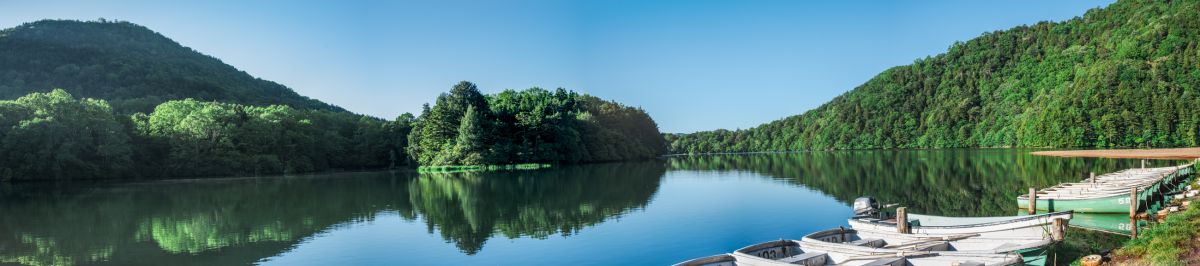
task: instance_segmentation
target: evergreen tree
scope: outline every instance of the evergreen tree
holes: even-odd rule
[[[454,161],[450,155],[453,151],[458,134],[458,127],[462,124],[462,119],[468,107],[472,107],[478,110],[488,110],[486,99],[478,90],[475,85],[469,82],[464,81],[455,85],[449,94],[441,94],[430,111],[428,116],[422,119],[420,135],[417,142],[409,145],[416,145],[410,152],[415,160],[422,165],[443,165],[448,162]]]
[[[434,134],[423,134],[409,139],[412,144],[418,140],[424,144],[410,145],[410,153],[423,165],[486,164],[555,163],[599,162],[650,158],[661,155],[665,148],[656,124],[643,110],[558,88],[553,92],[538,88],[519,91],[507,90],[483,98],[487,102],[480,103],[474,100],[454,100],[459,99],[474,99],[475,88],[460,83],[450,94],[443,95],[428,114],[419,119],[419,132],[426,133],[437,132],[429,126],[444,127],[453,122],[459,126],[454,128],[455,138],[450,139]],[[464,110],[470,109],[474,113],[469,120],[466,114],[457,118],[450,116],[457,105],[466,106]],[[445,144],[453,145],[447,148],[435,149]],[[439,141],[430,141],[433,136]]]
[[[479,165],[488,163],[487,150],[487,143],[485,143],[485,136],[489,133],[485,131],[484,123],[486,123],[474,108],[473,106],[468,106],[460,125],[457,136],[455,149],[452,153],[456,158],[456,162],[448,162],[448,164],[469,165]]]

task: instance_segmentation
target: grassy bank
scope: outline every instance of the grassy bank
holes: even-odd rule
[[[1131,239],[1122,247],[1114,252],[1113,264],[1124,265],[1194,265],[1200,262],[1200,235],[1200,208],[1190,207],[1185,210],[1169,215],[1164,222],[1148,227],[1139,232],[1139,238]]]
[[[418,168],[418,172],[423,173],[450,173],[461,172],[484,171],[515,170],[532,170],[552,167],[550,164],[542,164],[530,163],[528,164],[494,165],[459,165],[437,166],[421,166]]]

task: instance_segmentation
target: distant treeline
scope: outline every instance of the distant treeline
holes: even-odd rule
[[[391,121],[340,111],[295,108],[283,105],[255,106],[188,99],[167,101],[158,105],[149,113],[119,114],[104,100],[77,98],[63,90],[30,94],[14,100],[0,101],[0,180],[17,180],[252,175],[339,170],[357,170],[422,165],[542,163],[574,163],[648,158],[661,154],[665,148],[655,123],[641,110],[560,89],[553,93],[542,89],[504,92],[489,96],[481,95],[472,83],[463,82],[441,97],[432,109],[427,107],[420,117],[404,114]]]
[[[335,169],[364,169],[401,165],[405,162],[402,151],[411,120],[388,121],[344,112],[297,109],[280,105],[262,107],[191,100],[175,100],[159,104],[151,114],[137,113],[130,116],[118,115],[105,100],[76,98],[61,89],[45,93],[33,93],[15,100],[0,102],[0,179],[36,180],[44,179],[159,177],[241,175],[308,172]]]
[[[1200,4],[1195,1],[1120,1],[1105,8],[1089,10],[1084,16],[1057,23],[1049,22],[986,33],[970,41],[953,44],[946,53],[887,70],[862,85],[811,111],[744,130],[722,130],[666,135],[672,153],[688,153],[812,150],[817,149],[982,147],[1160,147],[1200,145],[1200,90]]]

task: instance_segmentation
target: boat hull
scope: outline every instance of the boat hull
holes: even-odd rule
[[[990,253],[943,251],[922,251],[885,249],[837,244],[806,242],[791,240],[777,240],[748,246],[737,250],[731,255],[736,259],[736,266],[773,266],[796,265],[843,265],[848,266],[871,265],[887,265],[938,266],[957,265],[967,262],[975,262],[987,265],[1023,265],[1023,257],[1013,253],[996,254]]]
[[[1133,225],[1128,214],[1123,213],[1119,214],[1109,213],[1075,213],[1069,223],[1070,226],[1089,230],[1099,231],[1117,234],[1129,235]],[[1139,221],[1139,226],[1144,226],[1146,221]],[[1023,210],[1019,210],[1018,216],[1027,212]]]
[[[1048,265],[1048,257],[1046,253],[1046,248],[1041,248],[1027,249],[1019,252],[1022,258],[1024,264],[1030,266],[1043,266]]]
[[[915,224],[910,227],[911,233],[916,234],[950,235],[957,234],[978,234],[983,238],[1014,236],[1043,236],[1050,232],[1046,227],[1050,225],[1054,219],[1060,219],[1069,220],[1073,217],[1071,212],[1058,212],[1031,216],[1018,216],[1010,219],[1003,217],[982,217],[982,219],[1009,219],[999,221],[979,223],[966,223],[955,225],[946,225],[940,226]],[[879,222],[853,218],[848,221],[852,228],[859,230],[896,232],[896,223]],[[912,215],[909,217],[932,217],[936,216]],[[942,218],[956,219],[948,217],[937,217]]]
[[[938,218],[952,220],[957,219],[964,222],[960,224],[944,222],[940,225],[930,226],[915,225],[911,226],[911,233],[916,234],[946,235],[965,234],[978,234],[978,239],[994,239],[998,240],[1008,238],[1048,238],[1051,230],[1046,227],[1051,226],[1054,219],[1063,219],[1069,221],[1074,217],[1073,212],[1065,212],[1049,213],[1030,216],[1014,217],[1007,220],[997,220],[1007,218],[1001,217],[983,217],[992,221],[980,223],[970,223],[970,218],[955,218],[912,215],[916,217]],[[1045,245],[1031,247],[1017,251],[1022,257],[1025,265],[1046,265]],[[876,222],[850,218],[849,222],[852,228],[859,230],[896,232],[895,223]]]
[[[1084,199],[1037,199],[1035,208],[1038,210],[1049,211],[1063,211],[1072,210],[1076,212],[1087,213],[1129,213],[1131,199],[1129,195],[1110,195],[1112,196]],[[1028,200],[1024,198],[1017,198],[1017,205],[1023,208],[1028,208]]]
[[[1161,195],[1180,189],[1174,185],[1192,178],[1193,163],[1174,167],[1165,167],[1150,169],[1129,169],[1104,175],[1086,179],[1082,182],[1074,183],[1067,183],[1044,189],[1038,192],[1035,204],[1035,210],[1054,211],[1066,211],[1071,210],[1082,213],[1129,213],[1131,204],[1142,202],[1151,203],[1147,206],[1138,206],[1141,210],[1152,209],[1161,204]],[[1025,209],[1029,207],[1028,196],[1019,195],[1016,202],[1019,208]],[[1138,188],[1137,198],[1131,199],[1128,191],[1133,188]]]

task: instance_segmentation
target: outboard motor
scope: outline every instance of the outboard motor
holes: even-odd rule
[[[861,217],[873,217],[879,213],[879,207],[878,203],[874,198],[870,197],[860,197],[855,199],[852,207],[856,218]]]

